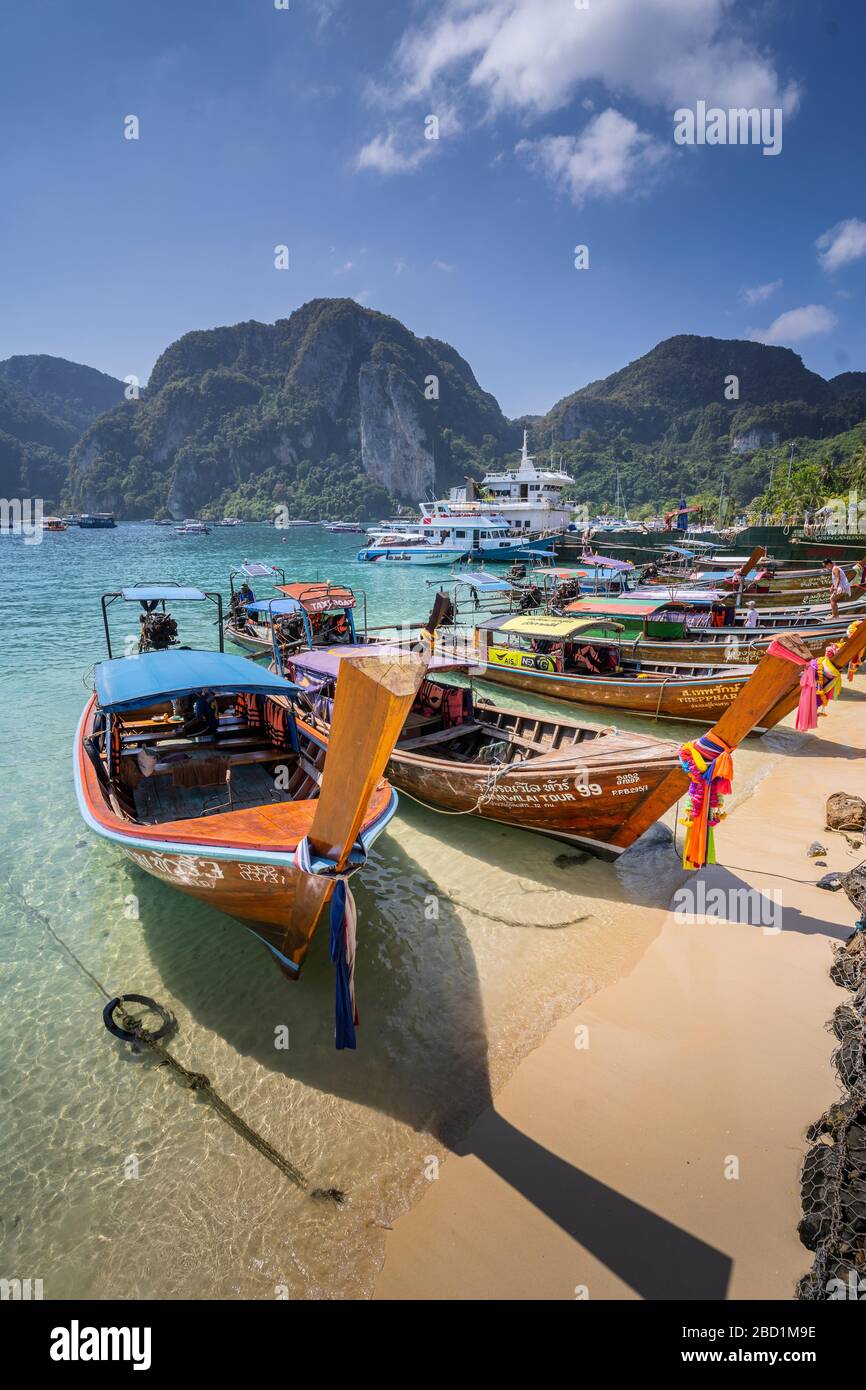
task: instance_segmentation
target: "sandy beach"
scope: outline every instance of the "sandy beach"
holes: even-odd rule
[[[829,1060],[835,1043],[825,1024],[844,995],[830,980],[831,944],[849,935],[856,913],[845,895],[814,886],[829,870],[850,870],[865,854],[823,826],[826,798],[836,790],[864,794],[866,680],[861,674],[814,734],[802,736],[796,754],[781,757],[716,834],[718,865],[689,876],[698,913],[706,900],[709,920],[688,923],[673,911],[646,910],[659,932],[635,968],[559,1023],[519,1067],[418,1202],[387,1235],[385,1264],[375,1289],[377,1299],[789,1299],[812,1259],[798,1239],[800,1163],[806,1147],[805,1130],[839,1094]],[[741,906],[714,918],[712,889]],[[806,853],[815,839],[828,848],[821,868]]]

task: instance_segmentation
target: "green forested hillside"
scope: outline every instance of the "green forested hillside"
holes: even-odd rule
[[[866,373],[849,372],[828,381],[807,369],[792,350],[750,342],[681,335],[665,341],[627,367],[566,397],[530,427],[536,450],[553,449],[576,478],[574,496],[595,511],[614,507],[618,477],[631,515],[639,516],[675,505],[684,493],[690,502],[708,502],[724,492],[731,508],[742,508],[764,496],[773,475],[776,496],[782,458],[786,480],[791,441],[795,442],[795,456],[803,466],[814,454],[817,473],[803,474],[795,467],[786,495],[795,507],[807,505],[820,474],[821,486],[833,488],[842,477],[842,457],[856,450],[856,441],[817,453],[817,444],[843,438],[866,417]]]
[[[69,494],[74,505],[112,509],[125,516],[239,513],[263,517],[281,505],[297,518],[372,519],[389,511],[397,498],[413,503],[503,453],[516,437],[493,397],[480,388],[468,364],[447,343],[418,338],[394,319],[345,300],[315,300],[275,324],[249,323],[184,335],[161,355],[140,401],[125,403],[87,429],[73,455]]]
[[[0,496],[39,496],[54,507],[66,487],[69,455],[81,432],[101,413],[122,398],[123,384],[91,368],[47,355],[15,356],[0,362]]]
[[[863,426],[866,421],[866,372],[849,371],[825,381],[788,348],[683,334],[666,340],[628,366],[567,396],[543,416],[509,422],[454,347],[434,338],[419,338],[395,319],[344,299],[317,299],[273,324],[254,322],[188,333],[165,349],[138,400],[124,400],[122,383],[79,365],[44,356],[14,357],[0,364],[0,490],[7,497],[23,490],[80,510],[112,510],[122,517],[240,514],[264,519],[279,505],[298,518],[375,519],[400,503],[413,504],[513,458],[526,425],[536,455],[560,459],[576,479],[570,494],[593,514],[614,508],[618,481],[629,511],[637,517],[672,508],[682,497],[714,507],[722,495],[729,513],[753,505],[796,512],[862,483]]]

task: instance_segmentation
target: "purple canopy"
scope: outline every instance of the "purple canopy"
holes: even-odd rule
[[[294,669],[323,682],[337,677],[341,661],[369,656],[401,658],[407,655],[411,649],[391,643],[356,643],[356,644],[319,648],[294,654],[290,657],[290,664]],[[433,654],[428,667],[429,672],[455,670],[465,666],[467,661]]]

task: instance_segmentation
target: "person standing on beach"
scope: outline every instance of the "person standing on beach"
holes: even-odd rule
[[[840,597],[850,597],[851,590],[849,582],[842,567],[830,558],[825,558],[822,562],[823,568],[829,571],[831,579],[830,606],[832,618],[838,618],[838,602]]]

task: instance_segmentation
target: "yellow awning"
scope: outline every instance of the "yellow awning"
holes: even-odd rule
[[[532,637],[565,640],[586,629],[598,626],[597,620],[580,618],[543,615],[522,615],[509,618],[497,625],[497,630],[510,633],[516,633]]]

